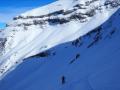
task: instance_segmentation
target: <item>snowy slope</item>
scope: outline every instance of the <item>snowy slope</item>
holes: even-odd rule
[[[12,22],[8,23],[6,30],[3,31],[5,41],[2,43],[6,43],[1,47],[4,48],[1,53],[0,60],[0,76],[1,78],[5,75],[10,71],[15,68],[15,66],[22,62],[22,60],[29,57],[49,49],[57,45],[72,41],[78,38],[83,36],[94,29],[99,26],[107,20],[112,15],[118,10],[119,6],[119,0],[60,0],[46,6],[35,9],[31,11],[29,11],[14,18]]]
[[[59,45],[43,53],[34,56],[24,60],[24,62],[20,65],[13,71],[6,76],[5,78],[0,81],[0,90],[120,90],[120,77],[119,79],[120,73],[119,71],[120,67],[120,29],[119,31],[120,25],[120,14],[119,16],[120,10],[109,19],[109,20],[108,20],[103,24],[86,35],[83,36],[74,41]],[[65,78],[65,84],[62,84],[62,80],[61,79],[63,75]]]

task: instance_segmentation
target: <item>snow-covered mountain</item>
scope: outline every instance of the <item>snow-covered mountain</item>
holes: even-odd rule
[[[119,39],[120,38],[119,25],[120,21],[119,10],[118,12],[120,1],[118,0],[60,0],[48,5],[32,10],[13,18],[13,21],[7,24],[6,30],[0,32],[0,44],[1,48],[0,53],[0,77],[4,79],[0,80],[0,90],[39,90],[37,89],[46,90],[80,90],[78,89],[87,90],[120,90],[119,84],[119,80],[117,77],[120,73],[118,73],[119,65],[120,62],[118,61],[120,52],[119,50],[120,46]],[[24,60],[25,61],[12,72],[8,74],[8,72],[12,70]],[[61,85],[61,77],[64,77],[65,81],[65,85]],[[115,75],[113,75],[111,71],[114,71]],[[111,85],[114,81],[115,85]],[[3,77],[7,74],[7,76],[3,78]]]

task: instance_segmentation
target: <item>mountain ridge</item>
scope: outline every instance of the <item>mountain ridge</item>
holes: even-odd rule
[[[120,36],[119,25],[120,21],[119,20],[120,16],[119,13],[120,11],[117,11],[112,17],[103,24],[94,30],[90,32],[86,35],[74,41],[62,44],[52,48],[48,50],[46,55],[42,54],[37,55],[24,60],[25,61],[21,64],[14,70],[10,73],[6,75],[6,77],[1,80],[0,83],[0,89],[5,90],[37,90],[39,89],[46,90],[50,89],[55,90],[80,90],[78,89],[87,90],[108,90],[106,89],[115,90],[119,90],[120,86],[119,85],[119,75],[120,75],[119,71],[120,65],[119,67],[120,62],[119,61],[120,45],[119,40]],[[62,79],[60,79],[64,76],[65,78],[65,82],[66,83],[62,84]]]
[[[39,14],[35,13],[39,8],[38,9],[34,9],[33,11],[25,13],[20,16],[15,17],[13,21],[7,24],[7,28],[2,33],[6,35],[0,36],[2,37],[7,37],[7,41],[6,38],[2,38],[5,39],[4,43],[6,44],[2,46],[3,48],[2,54],[0,60],[0,71],[1,71],[0,75],[1,77],[8,72],[18,63],[18,64],[22,62],[22,60],[31,56],[35,55],[39,53],[47,50],[57,45],[71,41],[75,40],[77,38],[86,34],[106,21],[112,15],[119,9],[119,2],[118,0],[112,1],[114,0],[91,0],[87,2],[87,4],[82,0],[82,2],[78,0],[72,0],[77,2],[83,3],[85,4],[74,4],[76,5],[75,7],[73,3],[72,5],[72,1],[67,1],[59,0],[54,3],[44,7],[42,7],[46,9],[47,6],[53,10],[44,11],[50,13],[45,16],[41,16],[35,17]],[[32,14],[34,13],[36,14],[32,16],[30,16],[30,12]],[[82,13],[81,13],[80,9],[83,9]],[[104,2],[106,1],[110,1],[108,3]],[[64,9],[65,10],[61,10],[61,7]],[[59,5],[63,5],[63,3],[65,7]],[[44,12],[41,12],[41,14],[44,14]],[[58,7],[53,7],[54,5]],[[92,44],[88,46],[89,48]],[[55,9],[57,10],[59,11],[55,11]],[[102,17],[101,19],[98,17]],[[91,11],[88,13],[86,12]],[[41,19],[42,21],[38,20]],[[38,13],[40,13],[39,10]],[[92,10],[92,15],[91,13]],[[63,16],[60,15],[62,14]],[[72,29],[71,27],[72,24]]]

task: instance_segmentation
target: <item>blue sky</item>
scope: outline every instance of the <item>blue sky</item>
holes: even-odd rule
[[[19,15],[19,14],[31,9],[45,5],[55,1],[57,0],[0,0],[0,29],[3,28],[4,28],[6,22],[10,21],[12,18],[13,17],[17,15]]]

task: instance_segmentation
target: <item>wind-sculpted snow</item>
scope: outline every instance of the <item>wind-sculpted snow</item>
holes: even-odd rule
[[[71,41],[72,41],[86,34],[102,24],[107,20],[109,19],[111,15],[115,13],[118,9],[119,8],[119,4],[118,0],[113,0],[115,1],[109,0],[59,0],[54,3],[50,4],[50,5],[39,8],[32,10],[20,15],[20,16],[15,17],[13,21],[7,24],[7,29],[3,32],[5,33],[6,41],[4,47],[4,53],[0,58],[0,77],[2,77],[13,68],[18,64],[24,59],[49,49],[57,45]]]

